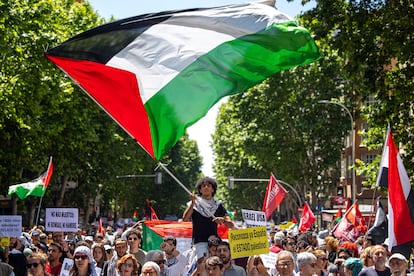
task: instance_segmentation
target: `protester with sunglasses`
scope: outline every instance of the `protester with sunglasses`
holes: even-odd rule
[[[39,252],[35,252],[33,253],[27,257],[27,263],[28,275],[31,276],[47,276],[51,274],[46,273],[47,257],[46,253]]]
[[[141,274],[141,265],[137,261],[133,254],[126,254],[118,260],[117,265],[117,271],[118,269],[119,276],[137,276]]]
[[[316,257],[317,258],[316,263],[317,272],[318,276],[328,276],[327,269],[328,259],[325,251],[318,249],[312,252]]]
[[[50,275],[55,276],[59,276],[62,268],[63,256],[63,251],[62,247],[59,243],[53,242],[49,245],[48,249],[48,253],[47,253],[49,265],[46,270]]]
[[[297,262],[299,270],[299,272],[295,275],[300,276],[312,276],[317,273],[317,265],[316,263],[317,259],[315,255],[309,252],[302,252],[297,254]]]
[[[72,276],[97,276],[96,270],[95,269],[96,263],[93,258],[91,250],[86,246],[80,246],[75,249],[73,258],[74,260],[74,264],[70,271],[69,275]]]
[[[140,247],[142,239],[141,233],[138,230],[134,229],[130,229],[126,234],[127,241],[129,246],[129,253],[134,255],[134,256],[141,266],[144,264],[145,260],[145,253]]]

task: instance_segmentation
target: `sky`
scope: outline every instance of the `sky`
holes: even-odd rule
[[[101,16],[108,19],[112,16],[116,19],[121,19],[142,14],[148,13],[191,8],[199,8],[219,6],[230,4],[253,2],[248,0],[162,0],[88,0],[94,10]],[[226,100],[224,99],[211,108],[207,115],[201,119],[191,127],[187,129],[190,139],[196,140],[203,160],[203,164],[202,171],[204,175],[214,177],[212,166],[214,162],[214,158],[212,150],[210,146],[212,140],[211,137],[215,129],[215,123],[218,107]],[[276,8],[280,11],[292,17],[292,18],[300,13],[313,7],[315,2],[302,6],[300,0],[294,0],[294,2],[288,2],[285,0],[276,0]]]

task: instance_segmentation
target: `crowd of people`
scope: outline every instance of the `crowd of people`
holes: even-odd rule
[[[232,259],[229,243],[212,234],[207,240],[207,253],[200,259],[197,254],[195,245],[182,252],[177,251],[177,239],[171,236],[164,237],[159,249],[144,252],[141,247],[142,238],[140,223],[123,231],[113,231],[111,226],[107,226],[105,236],[99,233],[93,236],[87,236],[81,228],[77,233],[66,233],[60,232],[46,233],[41,225],[21,234],[20,238],[11,238],[9,247],[1,249],[1,258],[0,275],[31,276],[59,276],[65,268],[65,258],[74,261],[66,275],[77,276],[89,275],[100,276],[155,275],[159,276],[204,275],[243,275],[260,276],[269,275],[292,276],[379,276],[393,275],[398,276],[410,275],[410,267],[408,259],[400,253],[391,254],[385,244],[373,245],[369,237],[362,236],[355,242],[341,242],[330,234],[323,237],[312,231],[297,234],[284,230],[272,230],[269,234],[269,252],[275,256],[275,263],[269,266],[269,260],[264,260],[262,255]]]
[[[113,231],[112,226],[107,226],[105,234],[99,233],[92,236],[80,229],[75,233],[54,232],[46,233],[44,227],[37,226],[27,231],[23,231],[20,237],[10,239],[10,245],[0,249],[0,276],[58,276],[62,275],[77,276],[197,276],[263,276],[268,275],[291,276],[404,276],[410,273],[409,259],[400,253],[391,254],[386,244],[373,244],[373,240],[367,236],[360,236],[356,242],[342,242],[325,231],[308,231],[300,233],[293,231],[272,228],[269,232],[269,254],[232,259],[230,245],[227,241],[220,239],[217,230],[217,224],[223,224],[231,229],[235,227],[222,203],[213,199],[217,189],[217,183],[213,178],[206,177],[199,180],[196,185],[197,195],[192,194],[183,215],[183,221],[192,221],[192,245],[181,252],[177,249],[177,239],[172,236],[164,236],[159,248],[145,252],[142,248],[142,231],[141,224],[137,223],[129,228]]]

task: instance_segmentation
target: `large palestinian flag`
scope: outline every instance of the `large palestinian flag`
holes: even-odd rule
[[[181,252],[191,247],[192,229],[192,223],[190,222],[164,221],[166,220],[152,220],[148,221],[145,221],[142,226],[143,231],[142,232],[143,237],[142,242],[142,249],[146,251],[160,249],[160,245],[163,241],[163,238],[167,236],[174,236],[177,240],[177,249]],[[218,232],[220,238],[224,239],[228,239],[228,229],[223,225],[219,225]]]
[[[255,3],[225,6],[216,8],[173,11],[138,16],[103,25],[80,34],[58,46],[47,51],[46,56],[83,88],[108,114],[154,158],[158,160],[173,146],[184,133],[187,127],[193,124],[206,114],[210,108],[224,96],[242,92],[280,71],[295,66],[310,63],[320,58],[318,50],[308,31],[298,26],[295,21],[274,8],[274,0],[267,3]]]

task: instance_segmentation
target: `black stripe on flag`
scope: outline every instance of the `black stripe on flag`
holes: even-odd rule
[[[412,224],[414,224],[414,192],[412,188],[411,188],[408,196],[406,200],[408,206],[411,219]]]
[[[50,49],[46,53],[47,55],[56,56],[80,60],[85,60],[105,64],[115,55],[129,44],[137,37],[153,25],[158,24],[168,19],[178,11],[168,11],[166,12],[146,14],[128,18],[105,24],[89,30],[75,36],[58,46]],[[185,12],[199,10],[203,9],[189,9],[185,10],[180,10],[180,12]]]

